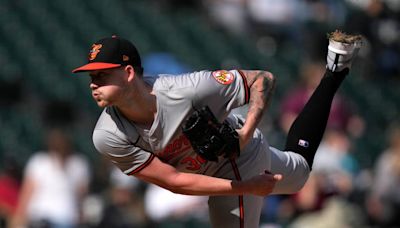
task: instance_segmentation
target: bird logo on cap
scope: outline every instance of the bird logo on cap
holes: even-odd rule
[[[130,58],[128,57],[130,56],[124,55],[123,56],[123,60],[124,62],[129,61]]]
[[[102,44],[94,44],[93,43],[92,48],[89,53],[89,60],[91,61],[95,59],[97,55],[100,51],[101,47],[102,49]]]

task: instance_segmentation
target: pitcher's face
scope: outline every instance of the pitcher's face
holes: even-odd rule
[[[92,91],[92,97],[96,102],[98,106],[103,108],[114,104],[118,102],[122,97],[123,93],[122,92],[127,82],[126,79],[126,72],[122,66],[117,68],[109,69],[92,71],[90,74],[91,79],[90,88]]]

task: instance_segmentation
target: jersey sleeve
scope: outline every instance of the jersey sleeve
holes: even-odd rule
[[[219,70],[215,71],[203,71],[198,74],[197,81],[194,93],[196,105],[202,107],[200,106],[208,105],[219,118],[225,118],[228,113],[233,109],[244,105],[249,102],[250,92],[246,79],[240,70]]]
[[[135,174],[144,168],[151,162],[154,157],[153,153],[146,151],[141,148],[136,146],[130,142],[109,131],[102,129],[95,129],[93,133],[93,142],[95,147],[99,152],[107,157],[114,164],[126,174],[129,175]]]

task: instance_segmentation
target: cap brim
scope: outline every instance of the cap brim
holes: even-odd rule
[[[106,69],[109,69],[119,67],[122,65],[120,64],[105,63],[101,62],[92,62],[94,63],[89,63],[73,70],[72,69],[72,73],[76,73],[90,71]]]

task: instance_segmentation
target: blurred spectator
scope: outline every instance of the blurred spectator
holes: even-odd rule
[[[11,227],[19,227],[25,225],[31,227],[76,227],[80,221],[80,204],[82,197],[86,194],[89,180],[89,168],[85,159],[74,152],[68,135],[60,129],[53,129],[48,132],[47,139],[47,151],[41,151],[33,155],[29,160],[26,167],[18,207]]]
[[[352,177],[357,174],[359,169],[357,160],[352,156],[351,151],[352,142],[345,132],[334,128],[330,128],[325,132],[323,140],[320,145],[317,153],[314,159],[313,171],[317,172],[322,173],[328,177],[325,179],[335,181],[339,180],[341,181],[345,179],[351,182]],[[338,185],[340,192],[347,192],[351,190],[342,185]],[[339,173],[343,178],[338,178],[334,176]],[[347,179],[343,177],[347,175]]]
[[[375,166],[374,183],[371,190],[371,193],[367,201],[367,208],[369,215],[374,223],[380,227],[397,227],[400,223],[400,123],[393,123],[388,135],[389,144],[385,151],[381,154]]]
[[[326,132],[315,157],[312,172],[308,181],[304,187],[296,194],[291,199],[297,216],[292,225],[294,227],[359,227],[365,223],[361,209],[354,203],[348,199],[355,187],[354,183],[358,170],[358,164],[354,157],[350,154],[351,142],[344,132],[336,129],[330,128]]]
[[[251,34],[255,35],[258,39],[257,44],[268,42],[270,56],[278,54],[275,49],[280,49],[289,41],[297,47],[302,37],[300,32],[301,24],[304,20],[307,10],[303,0],[247,0],[247,8],[248,20],[251,27]],[[269,53],[264,51],[262,52]]]
[[[289,30],[290,26],[295,24],[300,21],[301,18],[304,17],[305,8],[304,1],[288,0],[248,0],[248,7],[250,19],[264,27],[266,27],[263,30],[267,31],[271,29],[279,29],[282,31]]]
[[[313,169],[313,177],[315,180],[317,191],[322,197],[316,205],[314,205],[314,209],[321,209],[323,203],[325,198],[336,195],[345,197],[349,196],[353,189],[353,182],[359,170],[357,161],[350,152],[351,148],[351,142],[347,135],[342,131],[331,128],[325,132],[324,137],[314,159]],[[302,190],[299,194],[310,194],[311,191]]]
[[[292,89],[287,94],[282,100],[280,122],[281,129],[285,132],[287,132],[295,118],[303,107],[318,84],[325,70],[325,64],[321,62],[304,62],[301,67],[300,74],[301,81]],[[364,120],[355,112],[354,108],[347,98],[345,99],[340,93],[335,95],[332,106],[327,128],[334,128],[348,133],[352,136],[357,137],[361,136],[364,130]]]
[[[157,224],[161,224],[171,222],[175,222],[184,223],[191,220],[198,220],[199,222],[204,221],[208,222],[208,207],[207,203],[208,197],[206,196],[193,196],[177,194],[171,192],[155,185],[149,184],[146,190],[145,195],[145,209],[151,220]]]
[[[248,0],[248,12],[250,21],[258,36],[269,36],[276,40],[277,44],[292,45],[297,48],[306,46],[316,36],[308,34],[323,29],[329,31],[342,25],[345,21],[346,9],[344,5],[341,1],[325,0]],[[326,46],[325,42],[322,47]]]
[[[330,26],[337,26],[343,24],[345,19],[346,8],[341,1],[327,0],[248,0],[249,13],[252,20],[267,25],[273,25],[281,27],[284,29],[292,29],[292,26],[299,26],[303,23],[308,22],[312,22],[319,23]],[[268,26],[264,29],[269,30]]]
[[[387,0],[367,0],[363,1],[351,0],[347,0],[351,10],[348,16],[345,28],[346,31],[358,32],[364,35],[366,39],[366,44],[369,48],[368,57],[363,74],[375,79],[399,79],[400,69],[400,23],[399,19],[400,5],[399,1]]]
[[[235,34],[240,34],[249,31],[248,16],[246,4],[247,4],[248,0],[203,0],[203,4],[210,18],[219,25],[223,27],[227,30]]]
[[[352,227],[365,227],[365,219],[358,206],[352,204],[345,200],[340,198],[333,197],[326,201],[324,208],[321,210],[303,214],[292,222],[286,227],[293,228],[336,228],[341,227],[345,228]]]
[[[347,10],[343,1],[329,0],[305,0],[309,12],[306,18],[310,21],[318,23],[324,24],[330,27],[337,27],[343,25],[345,22],[345,18]]]
[[[147,219],[145,214],[142,196],[143,192],[140,188],[140,182],[134,177],[125,175],[125,174],[115,167],[112,167],[110,174],[110,186],[106,203],[102,215],[101,221],[97,227],[102,228],[109,228],[107,227],[118,228],[143,227],[147,224]]]
[[[17,161],[13,158],[4,156],[2,159],[2,168],[0,172],[0,227],[7,227],[7,225],[10,221],[14,214],[17,206],[22,176],[22,170],[20,166]]]

